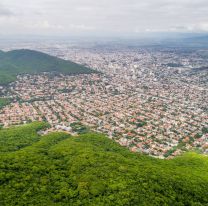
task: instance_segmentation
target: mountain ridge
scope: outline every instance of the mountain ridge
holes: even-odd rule
[[[38,51],[25,49],[21,49],[19,50],[14,50],[6,52],[0,51],[0,84],[7,84],[13,81],[15,81],[17,75],[22,74],[28,73],[29,74],[35,74],[43,72],[55,72],[72,75],[71,74],[77,75],[75,74],[86,74],[93,73],[97,72],[93,70],[82,65],[77,64],[71,61],[67,61]]]

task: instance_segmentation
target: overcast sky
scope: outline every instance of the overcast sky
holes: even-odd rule
[[[208,32],[208,0],[0,0],[0,34],[8,35],[11,34],[59,35],[98,34],[116,35],[119,34],[138,34],[142,32]]]

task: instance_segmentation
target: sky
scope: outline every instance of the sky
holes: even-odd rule
[[[116,35],[138,35],[142,33],[169,32],[208,33],[208,0],[0,0],[0,35],[72,35]]]

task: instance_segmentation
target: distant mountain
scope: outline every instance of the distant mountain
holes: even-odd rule
[[[163,41],[163,46],[176,47],[189,49],[190,48],[194,49],[199,48],[208,48],[208,35],[202,35],[203,34],[199,35],[192,36],[186,35],[180,37],[182,38],[168,39],[166,40],[168,41]]]
[[[143,39],[143,43],[138,41],[133,41],[134,44],[143,46],[159,48],[166,48],[164,49],[173,48],[182,48],[186,50],[200,48],[208,48],[208,35],[206,34],[177,34],[179,33],[162,34],[158,33],[157,35],[153,36],[150,38]]]
[[[208,35],[201,35],[199,36],[187,38],[185,38],[183,42],[185,46],[186,45],[187,45],[191,47],[198,47],[207,48],[208,46]]]
[[[73,62],[64,60],[41,52],[31,50],[23,49],[21,50],[15,50],[7,52],[0,51],[0,84],[7,84],[15,80],[17,75],[20,74],[26,74],[24,73],[34,74],[42,72],[57,72],[67,74],[86,74],[95,72],[95,71],[91,69]]]

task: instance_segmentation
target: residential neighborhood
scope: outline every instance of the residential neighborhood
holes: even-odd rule
[[[108,50],[104,48],[94,49],[69,49],[63,48],[59,50],[43,50],[46,52],[84,65],[99,71],[99,73],[91,74],[70,75],[47,73],[32,75],[27,74],[19,75],[16,82],[12,83],[7,87],[3,88],[3,96],[13,100],[11,103],[0,110],[0,124],[5,127],[22,124],[33,121],[47,121],[51,126],[50,131],[65,131],[71,133],[75,133],[70,125],[79,122],[94,131],[103,133],[123,146],[127,147],[133,152],[141,152],[159,158],[171,158],[180,154],[185,151],[193,149],[208,154],[208,133],[204,132],[208,126],[208,70],[203,67],[208,61],[200,56],[201,51],[188,54],[177,51],[151,50],[147,49],[129,50],[125,48],[119,50],[115,49]],[[195,68],[202,68],[199,73]]]

